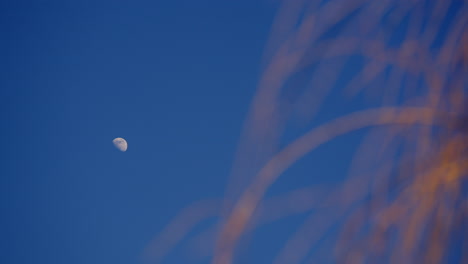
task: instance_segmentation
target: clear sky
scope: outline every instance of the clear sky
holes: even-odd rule
[[[144,248],[181,209],[199,199],[223,196],[242,126],[260,76],[261,58],[276,10],[271,1],[239,0],[234,1],[206,0],[145,0],[21,1],[3,1],[0,5],[0,58],[0,99],[2,138],[0,190],[0,263],[17,264],[94,264],[111,263],[116,264],[139,263]],[[310,156],[307,161],[313,161],[318,180],[311,180],[304,161],[287,173],[297,176],[272,187],[273,193],[311,183],[320,183],[344,174],[349,160],[338,161],[339,156],[350,156],[361,136],[354,134],[328,145],[320,154]],[[258,233],[266,238],[248,258],[253,263],[269,263],[272,248],[276,250],[300,221],[294,217],[286,228],[276,229],[275,238],[264,229]],[[359,102],[347,105],[335,102],[329,108],[322,120],[339,114],[341,107],[360,108]],[[111,143],[116,136],[128,140],[128,150],[120,153]],[[181,263],[185,258],[172,254],[165,263]],[[340,146],[339,154],[334,147]]]
[[[0,4],[1,58],[0,100],[3,141],[0,184],[1,233],[0,262],[14,264],[137,263],[144,248],[181,208],[198,199],[222,196],[242,124],[257,83],[262,52],[275,11],[264,1],[175,0],[171,1],[94,1],[4,1]],[[123,136],[129,143],[128,151],[123,153],[113,148],[112,139]]]

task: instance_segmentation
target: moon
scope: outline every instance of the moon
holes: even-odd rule
[[[115,138],[113,141],[114,146],[121,151],[124,152],[127,150],[128,146],[128,145],[125,139],[121,138]]]

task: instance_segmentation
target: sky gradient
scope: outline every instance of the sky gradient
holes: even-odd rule
[[[0,43],[0,78],[0,109],[3,145],[0,174],[0,263],[17,264],[64,264],[141,263],[142,253],[152,240],[183,208],[200,199],[223,197],[241,134],[241,130],[262,73],[262,57],[277,8],[276,1],[160,0],[116,1],[3,1],[0,5],[0,27],[3,37]],[[346,175],[353,153],[362,141],[364,131],[357,131],[328,143],[295,164],[268,190],[268,196],[277,195],[296,188],[318,184],[328,185],[340,182]],[[238,263],[271,263],[271,259],[305,218],[303,214],[289,217],[279,225],[267,224],[258,229],[250,242],[241,246],[242,254]],[[315,121],[301,126],[299,120],[287,120],[293,129],[285,131],[283,144],[304,133],[314,126],[352,111],[375,105],[376,91],[371,97],[360,94],[350,99],[332,92]],[[167,257],[164,263],[191,263],[190,252],[178,245]],[[362,64],[351,58],[335,86],[341,88]],[[113,147],[112,140],[118,137],[126,138],[129,150],[122,152]],[[299,74],[297,86],[303,85],[300,74],[306,75],[315,70],[313,65]],[[329,37],[341,32],[338,26],[323,34]],[[199,232],[214,222],[211,218],[196,228]],[[392,40],[401,41],[404,34],[396,29]],[[286,102],[298,99],[293,89],[293,93],[284,95]],[[381,87],[385,82],[381,77],[370,87]],[[439,32],[441,40],[449,26],[444,25]],[[200,263],[207,263],[208,258],[202,258]]]
[[[138,263],[144,248],[181,208],[195,200],[210,196],[221,197],[242,124],[257,82],[260,57],[275,10],[262,1],[210,1],[3,1],[0,5],[0,27],[3,33],[0,52],[3,62],[1,66],[0,91],[3,147],[0,183],[1,233],[0,262],[13,264],[32,263],[44,264],[81,263]],[[117,137],[124,137],[130,146],[124,154],[113,147],[112,140]]]

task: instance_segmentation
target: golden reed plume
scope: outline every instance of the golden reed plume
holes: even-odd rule
[[[284,243],[284,247],[271,256],[271,263],[449,263],[468,263],[468,147],[468,104],[465,93],[468,81],[468,2],[447,0],[374,1],[366,0],[288,0],[282,2],[268,41],[262,63],[264,69],[244,127],[224,199],[200,201],[182,211],[147,248],[146,255],[149,262],[162,263],[163,257],[199,222],[210,217],[218,217],[218,224],[193,239],[193,244],[216,264],[243,263],[236,260],[258,226],[295,214],[306,214],[304,221]],[[367,134],[351,159],[348,175],[340,183],[301,187],[284,194],[268,197],[267,192],[289,168],[324,144],[356,131]],[[353,103],[344,111],[330,110],[330,98],[339,98]],[[305,133],[291,135],[292,126]],[[326,113],[324,119],[318,113]]]

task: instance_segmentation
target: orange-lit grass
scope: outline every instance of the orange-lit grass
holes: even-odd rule
[[[247,119],[224,202],[205,202],[188,208],[161,235],[152,251],[159,251],[161,257],[198,222],[207,217],[221,215],[221,224],[215,231],[220,231],[214,252],[213,264],[233,263],[235,250],[240,238],[255,227],[256,216],[268,215],[267,205],[271,198],[264,200],[264,195],[270,186],[289,166],[319,145],[354,130],[366,127],[383,126],[387,128],[386,138],[379,147],[373,141],[356,154],[355,160],[370,160],[371,155],[384,161],[377,170],[364,172],[365,163],[352,167],[349,180],[317,202],[308,198],[298,211],[305,211],[326,205],[335,208],[329,215],[311,215],[289,240],[275,259],[275,263],[298,263],[307,257],[309,251],[331,226],[345,221],[341,235],[336,244],[335,259],[344,263],[361,263],[366,260],[376,263],[383,260],[393,263],[439,263],[444,257],[446,245],[458,219],[466,219],[466,208],[453,210],[446,204],[460,197],[460,187],[467,174],[464,148],[466,144],[465,136],[451,133],[455,128],[450,126],[463,112],[465,75],[457,73],[448,84],[443,69],[450,71],[459,58],[468,58],[468,46],[466,30],[466,7],[455,18],[442,46],[436,54],[431,53],[430,46],[437,37],[451,1],[435,1],[436,6],[429,15],[431,26],[423,32],[419,32],[424,15],[421,5],[426,1],[330,1],[322,6],[317,1],[295,0],[285,1],[275,22],[264,58],[264,70]],[[377,79],[390,67],[389,78],[371,91],[375,98],[382,94],[382,103],[388,107],[365,110],[340,117],[316,128],[295,140],[284,149],[279,149],[279,142],[291,113],[287,113],[280,107],[282,88],[295,72],[317,62],[319,66],[308,86],[303,101],[310,103],[299,111],[309,122],[319,111],[336,80],[348,56],[357,53],[367,59],[367,63],[342,90],[349,95],[355,95]],[[377,23],[388,10],[391,21],[397,26],[410,14],[410,20],[405,40],[399,47],[387,47],[388,35]],[[360,7],[362,13],[349,23],[358,25],[358,31],[339,35],[331,39],[321,39],[322,34]],[[425,80],[427,91],[418,97],[418,107],[399,106],[397,98],[403,90],[406,103],[412,100],[411,93],[417,78]],[[405,146],[409,149],[397,161],[384,156],[392,144]],[[293,212],[291,205],[277,206],[276,219]],[[371,185],[369,209],[354,206],[370,194],[365,189]],[[434,136],[433,125],[441,125],[447,132],[441,136]],[[391,182],[396,177],[399,184],[394,189]],[[293,194],[282,197],[280,201],[290,200]],[[257,170],[247,168],[261,166],[260,173],[254,174]],[[388,232],[396,232],[393,238],[388,237]],[[443,94],[448,88],[452,91],[448,96]],[[396,167],[400,169],[396,176],[392,173]],[[379,32],[371,36],[367,35],[374,30]],[[411,130],[409,136],[402,133]],[[307,263],[313,263],[313,255]]]

